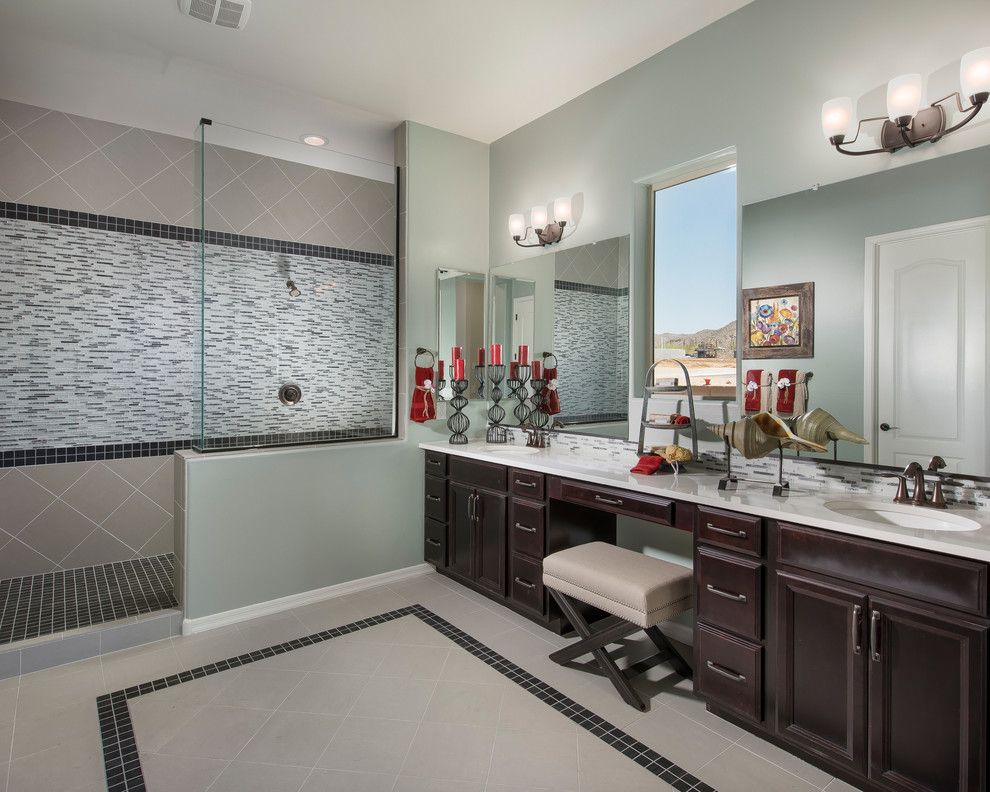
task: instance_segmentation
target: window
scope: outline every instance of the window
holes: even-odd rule
[[[654,374],[655,381],[684,376],[676,360],[684,364],[690,373],[692,385],[697,395],[735,399],[737,379],[736,351],[737,331],[737,208],[735,163],[722,161],[718,164],[653,186],[653,362],[659,363]]]

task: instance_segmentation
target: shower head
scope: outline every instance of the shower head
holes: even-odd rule
[[[292,279],[287,281],[286,285],[289,290],[289,296],[293,298],[301,296],[301,292]]]

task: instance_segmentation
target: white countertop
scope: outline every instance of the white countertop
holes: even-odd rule
[[[886,506],[890,504],[873,496],[833,489],[823,490],[801,489],[792,482],[790,493],[787,497],[772,497],[770,486],[740,482],[736,491],[718,491],[719,475],[690,473],[654,475],[618,473],[588,457],[563,449],[543,449],[531,454],[505,451],[506,446],[491,446],[481,440],[459,446],[433,442],[419,443],[422,449],[613,487],[796,523],[850,535],[990,562],[990,513],[967,507],[952,507],[945,513],[974,520],[980,524],[980,529],[967,531],[939,531],[903,528],[840,515],[826,507],[827,502],[853,501]]]

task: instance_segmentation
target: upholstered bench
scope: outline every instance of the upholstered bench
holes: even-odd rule
[[[589,652],[626,702],[644,712],[648,706],[635,691],[626,675],[604,647],[642,629],[660,651],[657,660],[669,660],[677,674],[688,677],[692,674],[689,664],[657,627],[660,623],[692,608],[693,574],[688,568],[602,542],[591,542],[553,553],[545,558],[543,564],[543,581],[581,639],[550,655],[555,662],[565,664]],[[597,608],[617,618],[604,619],[592,627],[582,615],[575,601]]]

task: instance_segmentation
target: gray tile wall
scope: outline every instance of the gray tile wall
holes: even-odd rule
[[[555,279],[597,286],[616,288],[628,288],[629,258],[629,237],[625,235],[558,251],[555,255]]]

